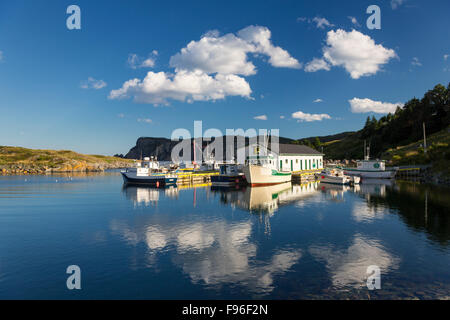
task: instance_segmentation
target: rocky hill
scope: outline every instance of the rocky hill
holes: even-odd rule
[[[131,148],[129,152],[123,158],[132,159],[140,159],[144,157],[156,156],[158,160],[163,161],[170,161],[172,148],[180,142],[178,141],[173,141],[169,139],[165,138],[140,137],[137,141],[135,146]],[[238,145],[238,137],[234,137],[224,136],[223,139],[224,146],[223,151],[223,155],[227,154],[226,153],[226,139],[235,138],[234,149],[234,157],[236,157],[237,149],[242,147]],[[294,140],[287,138],[280,137],[279,140],[280,143],[292,143]],[[203,141],[202,149],[203,151],[210,142]],[[193,139],[191,139],[191,154],[193,159]],[[245,145],[249,145],[249,138],[245,138]],[[198,150],[199,146],[195,149]]]
[[[56,172],[85,172],[102,171],[109,169],[128,167],[132,165],[134,161],[119,158],[100,155],[86,155],[67,150],[42,150],[30,149],[18,147],[0,146],[0,174],[38,174]]]

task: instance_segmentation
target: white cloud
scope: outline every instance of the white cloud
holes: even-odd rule
[[[285,116],[282,115],[281,114],[280,119],[285,119]]]
[[[348,16],[348,17],[352,23],[352,24],[356,26],[360,26],[360,25],[357,19],[355,18],[357,17]]]
[[[315,100],[314,99],[313,103],[319,103],[323,102],[323,100],[319,98]]]
[[[327,27],[331,27],[334,26],[334,25],[330,23],[327,19],[319,17],[315,17],[311,20],[316,23],[317,28],[325,29],[323,28]]]
[[[326,64],[319,60],[326,60],[327,63],[333,66],[343,66],[353,79],[357,79],[363,76],[369,76],[377,73],[382,65],[387,63],[390,59],[397,56],[394,50],[384,48],[381,44],[376,44],[374,40],[360,32],[355,30],[349,32],[339,29],[335,31],[328,31],[327,36],[326,45],[323,49],[323,59],[315,59],[306,66],[311,72],[324,69],[328,70]]]
[[[315,24],[317,28],[324,29],[326,28],[324,27],[332,27],[335,25],[331,23],[327,20],[328,19],[321,17],[317,16],[313,18],[311,18],[301,17],[297,18],[297,21],[306,22],[310,24],[314,23]]]
[[[252,75],[256,74],[256,68],[252,62],[248,60],[248,53],[261,54],[269,56],[269,63],[273,66],[277,67],[300,68],[300,64],[296,59],[291,57],[287,51],[279,47],[274,46],[271,41],[271,33],[269,29],[261,26],[249,26],[239,31],[237,36],[231,33],[222,36],[216,31],[207,33],[198,41],[192,41],[184,48],[170,59],[170,65],[178,70],[201,70],[208,74],[213,73],[244,75]]]
[[[3,60],[4,56],[3,55],[3,51],[0,50],[0,62]]]
[[[89,77],[88,80],[82,81],[80,87],[84,89],[97,89],[95,90],[101,89],[107,86],[107,84],[105,81],[101,80],[96,80],[95,78],[91,77]]]
[[[242,77],[256,74],[256,67],[248,58],[249,54],[256,56],[263,55],[268,57],[268,63],[275,67],[301,68],[301,64],[285,50],[272,44],[271,39],[271,33],[268,28],[259,26],[249,26],[239,31],[236,35],[231,33],[221,36],[218,31],[210,31],[203,35],[200,40],[189,42],[187,46],[170,58],[170,66],[175,69],[175,73],[161,72],[149,72],[143,80],[133,79],[126,81],[121,88],[110,92],[109,98],[114,99],[134,97],[134,100],[138,102],[158,104],[167,104],[169,99],[191,102],[223,99],[227,96],[238,96],[250,98],[251,91],[249,83]],[[131,56],[132,66],[137,57]],[[157,52],[152,54],[156,56]]]
[[[330,65],[323,59],[314,58],[313,60],[308,63],[305,67],[305,71],[308,72],[315,72],[320,70],[324,70],[329,71],[330,69]]]
[[[151,54],[148,58],[144,58],[139,56],[138,55],[133,53],[129,54],[127,61],[128,66],[133,69],[142,68],[150,68],[154,67],[155,63],[155,58],[158,54],[157,50],[153,50]]]
[[[274,46],[271,41],[271,32],[268,28],[259,26],[248,26],[238,32],[239,37],[254,45],[256,53],[260,53],[269,56],[269,62],[272,66],[277,67],[284,67],[297,69],[301,68],[300,63],[295,58],[291,57],[289,53],[285,50],[280,47]]]
[[[155,73],[150,71],[143,80],[138,79],[134,79],[126,81],[121,88],[110,92],[109,98],[114,99],[127,98],[133,96],[136,102],[158,104],[167,104],[169,99],[188,102],[199,101],[218,100],[223,99],[227,96],[240,96],[250,98],[251,90],[249,85],[244,78],[232,74],[228,75],[218,74],[211,76],[199,70],[195,71],[180,70],[174,76],[164,72]]]
[[[447,61],[447,60],[450,56],[449,54],[444,54],[443,58],[444,58],[445,61]]]
[[[374,101],[368,98],[362,99],[356,97],[348,101],[350,102],[351,110],[354,113],[366,113],[371,112],[383,114],[396,112],[397,105],[402,108],[404,104],[399,102],[397,103],[390,103],[378,101]]]
[[[138,118],[137,121],[140,122],[148,123],[152,123],[152,120],[148,118]]]
[[[407,1],[405,0],[391,0],[391,6],[393,10],[397,9],[399,7],[404,3]]]
[[[422,66],[422,64],[417,57],[414,57],[411,62],[411,65],[416,66]]]
[[[262,115],[258,116],[255,116],[254,119],[257,120],[264,120],[264,121],[268,119],[266,115]]]
[[[327,114],[313,114],[305,113],[301,111],[298,111],[294,113],[293,112],[292,117],[293,119],[297,119],[300,122],[306,122],[321,121],[325,119],[331,119],[331,116]]]
[[[121,113],[119,114],[118,115],[119,118],[123,118],[126,116],[122,113]]]

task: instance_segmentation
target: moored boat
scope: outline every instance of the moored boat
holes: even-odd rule
[[[289,182],[291,182],[292,178],[292,174],[289,172],[282,172],[262,165],[246,164],[243,169],[244,174],[247,181],[251,186],[267,186],[279,184]]]
[[[177,176],[173,174],[159,172],[159,165],[156,161],[156,159],[145,158],[144,161],[141,161],[136,168],[129,168],[120,172],[122,176],[125,184],[140,184],[151,185],[159,187],[176,184],[177,180]]]
[[[357,161],[357,168],[343,168],[345,175],[355,176],[359,176],[363,179],[391,179],[395,178],[398,168],[386,168],[384,160],[370,160],[370,145],[364,148],[364,160]]]
[[[348,185],[359,184],[360,182],[360,177],[356,175],[353,176],[345,175],[343,171],[338,169],[325,169],[320,173],[316,175],[316,176],[320,182],[325,183],[343,185]]]
[[[359,176],[364,179],[366,178],[371,179],[391,179],[395,178],[398,168],[394,168],[388,169],[385,166],[385,161],[381,160],[364,160],[360,161],[357,161],[357,168],[343,168],[345,175],[355,176]]]
[[[222,164],[219,168],[219,175],[212,175],[211,180],[212,186],[228,186],[241,185],[246,184],[246,180],[243,172],[240,172],[238,165],[234,164]]]

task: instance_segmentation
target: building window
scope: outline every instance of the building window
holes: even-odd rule
[[[297,165],[299,161],[297,158],[296,161]]]
[[[287,160],[286,158],[285,163],[288,164],[288,159]]]

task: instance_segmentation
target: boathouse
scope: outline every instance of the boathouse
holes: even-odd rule
[[[249,145],[246,149],[247,160],[259,160],[264,165],[283,172],[293,172],[311,170],[323,169],[323,154],[305,145],[285,144],[279,144],[278,151],[274,151],[269,148],[266,148],[257,143]]]

